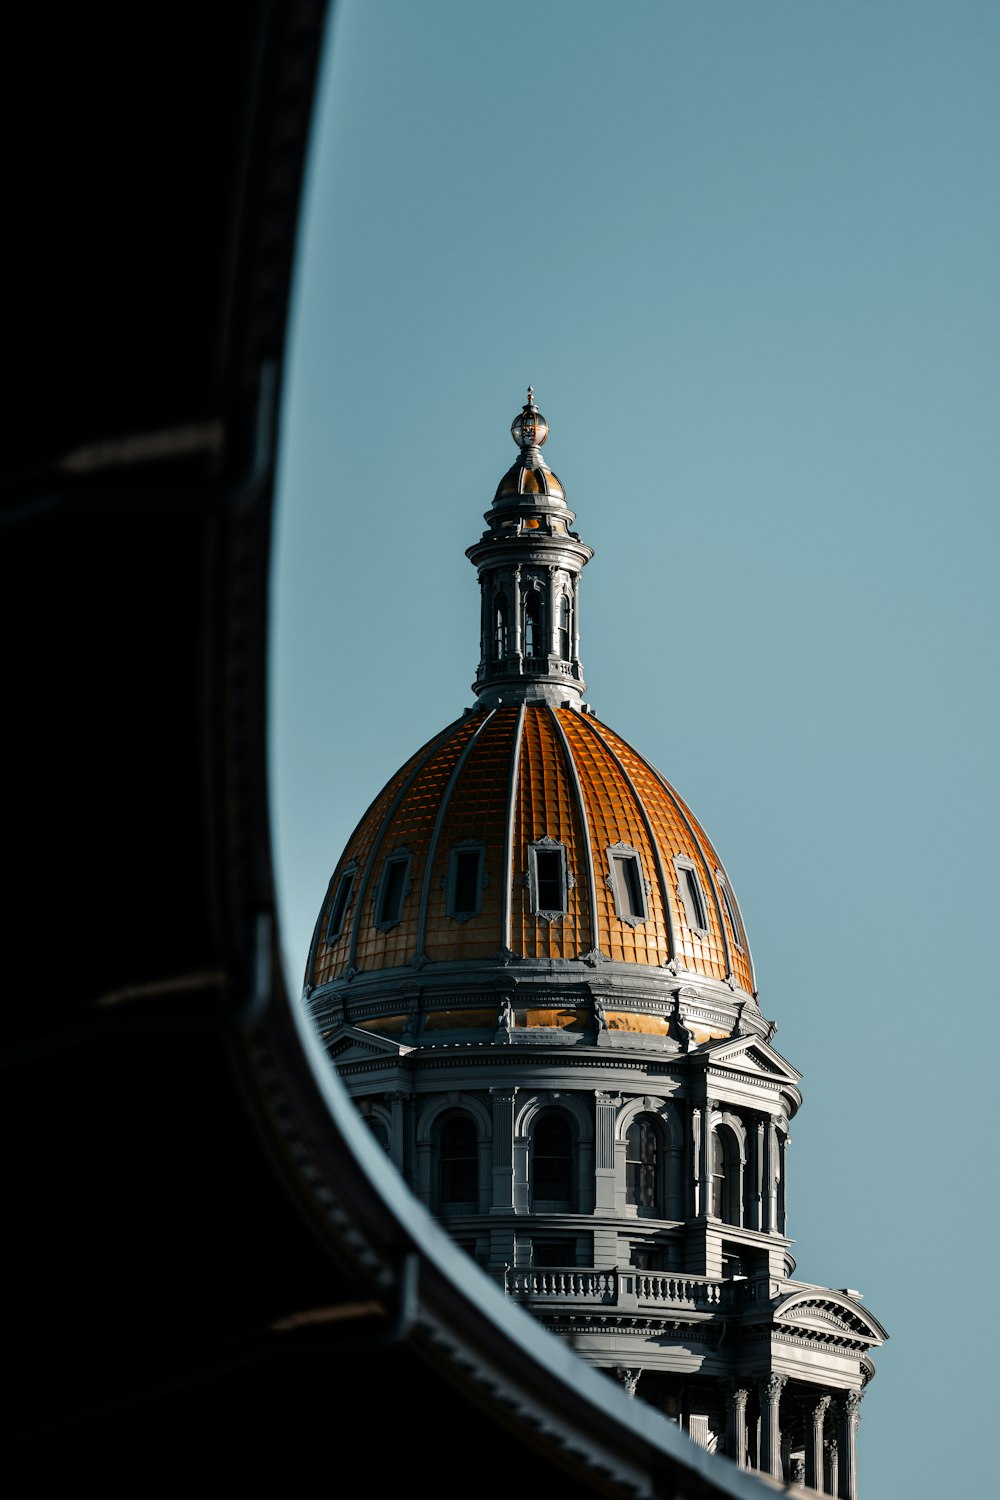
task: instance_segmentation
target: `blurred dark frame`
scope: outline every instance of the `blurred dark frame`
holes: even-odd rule
[[[225,1480],[264,1479],[263,1460],[284,1464],[286,1479],[361,1460],[369,1483],[433,1482],[439,1494],[459,1494],[484,1463],[492,1489],[526,1483],[552,1494],[760,1495],[767,1484],[701,1452],[550,1338],[465,1281],[464,1258],[419,1221],[365,1131],[312,1066],[280,968],[268,819],[266,685],[270,531],[285,331],[303,172],[328,7],[314,0],[27,11],[5,21],[5,397],[0,414],[7,706],[7,968],[3,1010],[5,1288],[2,1431],[9,1472],[30,1471],[34,1489],[55,1478],[100,1476],[104,1490],[187,1477],[207,1460]]]

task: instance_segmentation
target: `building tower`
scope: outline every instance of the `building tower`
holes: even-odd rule
[[[769,1475],[850,1500],[857,1494],[855,1444],[861,1398],[875,1368],[869,1353],[888,1336],[854,1293],[796,1282],[786,1222],[786,1161],[801,1077],[770,1043],[775,1029],[759,1009],[752,958],[735,893],[708,835],[673,787],[585,703],[579,628],[581,571],[594,554],[577,535],[562,485],[541,455],[549,430],[530,391],[511,429],[519,455],[500,481],[481,537],[468,551],[482,590],[477,702],[407,760],[365,812],[335,868],[319,914],[307,966],[304,1000],[353,1098],[416,1195],[507,1293],[635,1395],[670,1415],[698,1442]]]

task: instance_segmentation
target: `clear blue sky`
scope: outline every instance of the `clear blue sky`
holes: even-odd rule
[[[398,764],[467,705],[478,652],[478,588],[465,552],[515,451],[508,430],[530,381],[552,431],[545,451],[596,554],[583,579],[580,635],[590,703],[678,786],[721,851],[741,900],[776,1046],[805,1074],[790,1159],[789,1218],[802,1280],[858,1288],[892,1335],[864,1404],[859,1440],[863,1500],[986,1491],[995,1422],[997,1135],[992,1115],[997,1034],[998,507],[1000,362],[1000,5],[970,0],[662,0],[652,3],[343,0],[334,7],[307,188],[285,392],[274,587],[272,777],[279,882],[290,983],[297,989],[325,883],[356,820]]]

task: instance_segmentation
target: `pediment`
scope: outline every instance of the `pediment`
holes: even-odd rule
[[[833,1291],[795,1292],[774,1306],[772,1317],[775,1324],[779,1323],[790,1331],[826,1341],[833,1340],[861,1341],[871,1346],[880,1345],[889,1336],[880,1324],[851,1298]]]
[[[802,1075],[769,1044],[754,1036],[743,1036],[724,1041],[706,1049],[711,1066],[723,1066],[731,1070],[742,1071],[777,1082],[796,1086]]]
[[[326,1050],[333,1061],[339,1065],[359,1061],[370,1061],[375,1058],[389,1059],[403,1056],[414,1049],[392,1038],[385,1037],[355,1026],[343,1025],[325,1038]]]

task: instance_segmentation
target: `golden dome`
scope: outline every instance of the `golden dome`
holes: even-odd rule
[[[504,967],[588,968],[609,963],[624,974],[638,967],[710,981],[747,996],[755,994],[752,964],[738,906],[718,856],[696,818],[666,780],[635,750],[588,710],[526,703],[469,711],[409,759],[374,800],[354,832],[334,872],[316,929],[307,981],[311,988],[409,968],[429,980],[431,965],[469,974]]]
[[[322,1027],[349,1026],[399,1039],[399,1046],[501,1043],[514,1032],[528,1044],[600,1036],[617,1044],[682,1048],[733,1035],[743,1027],[770,1034],[756,1003],[753,969],[739,908],[720,861],[698,821],[663,777],[584,703],[578,617],[580,571],[594,554],[569,527],[575,518],[539,451],[549,431],[530,389],[511,430],[521,452],[486,516],[487,530],[466,554],[477,570],[481,592],[480,659],[474,686],[479,702],[416,753],[385,786],[357,826],[330,880],[306,967],[306,996]]]

